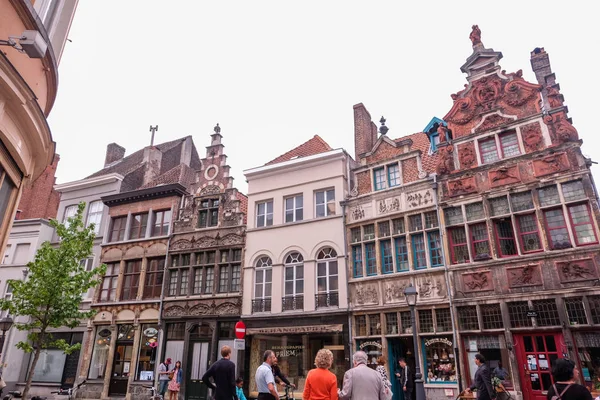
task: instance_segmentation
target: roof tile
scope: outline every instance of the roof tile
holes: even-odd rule
[[[319,135],[315,135],[314,137],[304,143],[289,151],[285,153],[265,164],[266,165],[270,165],[282,162],[288,161],[295,158],[304,157],[326,152],[333,150]]]

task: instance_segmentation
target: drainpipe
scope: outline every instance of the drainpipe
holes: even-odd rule
[[[346,280],[347,302],[348,324],[348,335],[349,340],[348,343],[350,352],[349,353],[349,360],[351,360],[352,355],[353,351],[352,340],[352,319],[350,311],[350,293],[348,281],[350,276],[349,272],[351,268],[349,270],[349,261],[347,244],[346,213],[346,200],[340,202],[342,207],[343,215],[343,228],[344,250],[345,256],[344,254],[347,276]],[[351,178],[350,180],[350,166],[349,157],[346,153],[346,172],[347,176],[348,192],[352,190],[350,187]]]
[[[449,269],[445,251],[444,241],[445,231],[440,222],[442,221],[438,199],[438,191],[437,174],[433,174],[433,186],[434,200],[435,200],[438,223],[440,227],[440,234],[441,250],[444,264],[446,287],[449,299],[453,337],[454,347],[456,358],[455,363],[458,388],[460,394],[462,391],[462,386],[460,366],[459,347],[457,340],[455,317],[453,301],[453,297],[449,280]]]

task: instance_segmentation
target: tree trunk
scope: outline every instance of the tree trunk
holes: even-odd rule
[[[37,346],[35,350],[34,357],[30,368],[28,373],[28,377],[22,396],[23,399],[26,400],[32,383],[33,377],[33,371],[34,371],[40,356],[41,350],[40,346]]]

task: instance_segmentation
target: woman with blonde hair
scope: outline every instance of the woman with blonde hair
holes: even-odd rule
[[[381,355],[383,356],[378,357],[376,371],[379,373],[386,388],[386,393],[391,391],[391,383],[388,378],[387,376],[387,372],[385,368],[386,360],[385,356]]]
[[[327,349],[322,349],[317,352],[315,359],[315,364],[316,368],[309,371],[307,376],[303,393],[303,400],[338,400],[337,379],[335,375],[329,371],[333,362],[333,355],[331,351]]]

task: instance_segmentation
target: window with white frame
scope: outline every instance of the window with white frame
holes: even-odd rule
[[[303,309],[304,270],[303,257],[299,252],[292,252],[285,258],[284,267],[284,288],[283,309],[284,311],[289,310]]]
[[[394,163],[374,169],[373,172],[373,177],[374,187],[376,191],[397,186],[401,184],[400,168],[398,163]]]
[[[271,226],[273,225],[273,200],[266,201],[260,202],[256,204],[256,227],[260,227]]]
[[[3,295],[4,300],[8,301],[12,300],[13,296],[13,290],[12,286],[9,281],[6,284],[4,296]],[[9,317],[10,315],[8,310],[0,310],[0,319],[2,318]],[[0,351],[2,350],[0,347]]]
[[[69,221],[68,219],[73,217],[77,214],[78,206],[79,205],[71,205],[66,207],[64,212],[63,219],[63,223],[68,229],[69,225]]]
[[[374,187],[376,191],[386,189],[386,174],[384,166],[373,170],[374,183]]]
[[[494,162],[499,160],[500,158],[498,154],[497,148],[496,141],[495,137],[490,137],[479,141],[479,146],[481,158],[481,163],[484,164]]]
[[[335,205],[335,189],[328,189],[315,192],[316,218],[328,216],[336,214]]]
[[[335,306],[339,305],[338,292],[338,267],[337,254],[334,249],[327,247],[318,252],[317,257],[317,307],[330,306]]]
[[[258,259],[256,263],[253,307],[253,312],[267,312],[271,311],[272,281],[272,262],[269,256],[263,256]]]
[[[287,223],[292,222],[303,221],[303,194],[285,198],[284,202],[285,204],[285,222]]]
[[[502,151],[502,157],[505,158],[520,155],[521,153],[518,140],[517,134],[515,130],[506,132],[499,135],[501,151]]]
[[[92,224],[94,224],[94,231],[97,235],[100,233],[102,217],[104,205],[103,205],[102,201],[94,201],[89,203],[88,208],[87,220],[86,225],[88,228]]]

